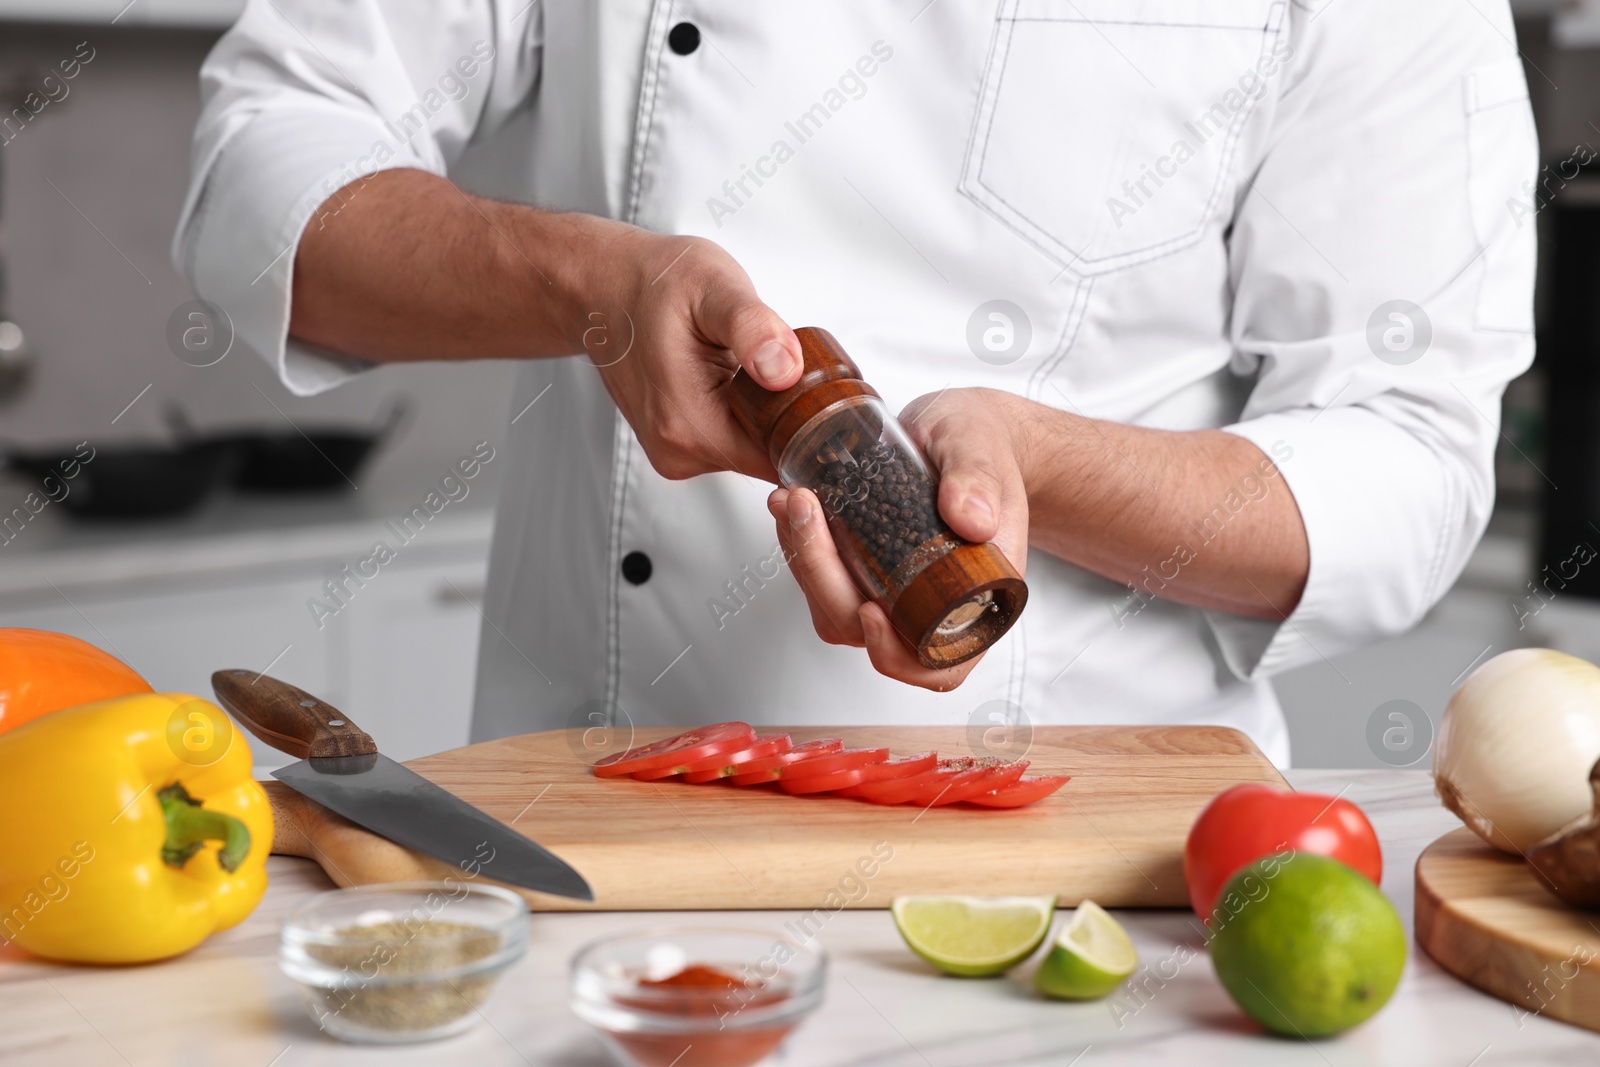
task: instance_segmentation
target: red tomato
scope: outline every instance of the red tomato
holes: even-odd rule
[[[843,769],[824,774],[817,774],[794,779],[780,775],[778,782],[779,788],[785,793],[793,795],[820,795],[856,785],[862,781],[866,767],[856,767]]]
[[[785,754],[792,750],[792,742],[789,734],[777,735],[758,735],[750,748],[715,758],[715,766],[706,766],[710,761],[705,761],[683,774],[682,780],[689,783],[701,783],[714,781],[728,777],[755,761]]]
[[[1319,854],[1343,862],[1379,885],[1382,871],[1381,847],[1373,827],[1358,807],[1342,799],[1319,794],[1286,792],[1261,784],[1242,784],[1220,792],[1198,816],[1187,838],[1184,853],[1184,873],[1192,906],[1201,917],[1209,919],[1221,889],[1240,868],[1265,856],[1286,850]]]
[[[913,803],[922,803],[928,807],[949,805],[982,795],[1011,784],[1020,779],[1029,764],[1024,759],[993,766],[985,766],[963,773],[935,790],[931,787],[914,799]]]
[[[967,803],[990,808],[1015,808],[1031,804],[1054,793],[1070,780],[1070,776],[1041,776],[1030,778],[1022,778],[988,793],[966,798]]]
[[[845,794],[879,804],[921,803],[925,805],[949,786],[975,780],[985,771],[1000,766],[1002,761],[994,759],[980,760],[969,756],[940,760],[934,768],[908,777],[868,783],[853,787]]]
[[[820,753],[839,752],[843,747],[843,740],[838,738],[826,738],[803,743],[792,747],[789,751],[776,755],[750,761],[740,766],[738,772],[728,777],[730,783],[737,786],[744,786],[777,780],[779,769],[788,764],[805,760]]]
[[[935,751],[929,751],[909,756],[889,759],[862,767],[861,784],[902,779],[934,769],[938,761]]]
[[[792,781],[815,776],[829,775],[839,771],[858,769],[869,764],[886,761],[889,756],[888,748],[843,749],[833,752],[819,754],[782,766],[778,775],[780,781]]]
[[[965,759],[951,760],[938,760],[934,768],[908,777],[858,785],[845,791],[845,795],[881,804],[890,805],[902,803],[908,800],[929,783],[947,781],[961,773],[964,768],[953,765],[968,763]]]
[[[755,759],[776,755],[789,750],[791,738],[786,734],[756,736],[747,748],[731,752],[714,754],[703,759],[682,762],[662,768],[633,772],[631,776],[640,780],[657,780],[683,774],[685,781],[704,782],[733,773],[733,766]]]
[[[780,773],[779,786],[782,791],[794,795],[805,795],[835,792],[841,796],[855,796],[854,787],[864,783],[894,780],[909,777],[934,768],[937,762],[936,752],[929,751],[905,757],[886,759],[856,767],[792,778]]]
[[[755,735],[753,728],[743,722],[729,722],[700,728],[602,758],[593,768],[595,775],[602,777],[618,777],[662,767],[703,759],[722,753],[735,751],[749,746]]]

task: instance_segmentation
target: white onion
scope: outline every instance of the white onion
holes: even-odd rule
[[[1452,696],[1443,716],[1433,762],[1436,790],[1444,803],[1486,841],[1504,851],[1522,855],[1536,842],[1590,811],[1594,802],[1588,775],[1600,754],[1600,667],[1570,655],[1547,649],[1519,649],[1498,655],[1474,671]]]

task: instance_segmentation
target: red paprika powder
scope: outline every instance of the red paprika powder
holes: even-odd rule
[[[660,979],[642,978],[636,983],[645,996],[617,998],[618,1003],[642,1012],[678,1017],[703,1018],[708,1022],[704,1031],[677,1033],[609,1032],[609,1036],[643,1067],[750,1067],[769,1055],[793,1029],[796,1022],[785,1022],[763,1027],[738,1028],[737,1017],[744,1008],[773,1006],[790,996],[787,991],[768,990],[760,980],[746,980],[709,965],[695,963]]]

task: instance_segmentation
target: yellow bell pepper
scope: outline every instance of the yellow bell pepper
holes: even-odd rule
[[[272,841],[272,818],[266,792],[253,779],[249,745],[216,705],[186,694],[142,693],[55,711],[0,735],[0,937],[38,956],[79,962],[132,963],[171,957],[242,921],[258,904],[266,889],[265,863]]]

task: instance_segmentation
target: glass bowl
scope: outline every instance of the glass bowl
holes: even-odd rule
[[[624,933],[592,942],[578,952],[570,968],[570,999],[574,1013],[602,1034],[618,1062],[631,1067],[747,1067],[767,1057],[799,1023],[822,1003],[827,959],[821,950],[774,930],[754,928],[662,927]]]
[[[528,936],[526,905],[519,896],[499,887],[450,881],[385,884],[324,892],[291,911],[282,922],[280,968],[300,985],[307,1010],[323,1031],[346,1041],[391,1043],[430,1040],[459,1032],[472,1026],[501,974],[525,954]]]

